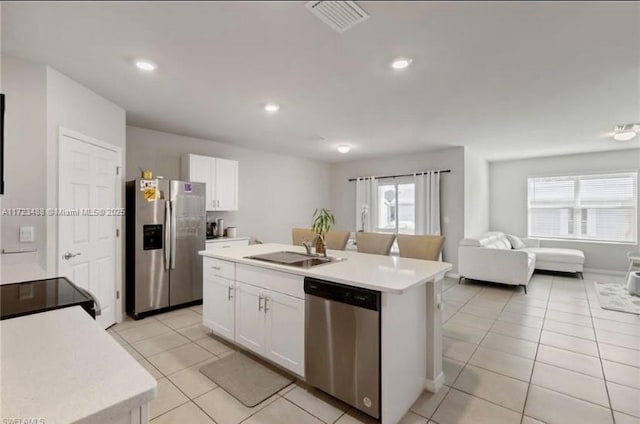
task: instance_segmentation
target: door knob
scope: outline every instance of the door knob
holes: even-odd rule
[[[73,254],[69,252],[65,252],[63,255],[63,259],[65,260],[69,260],[74,257],[81,255],[80,251],[79,253],[77,253]]]

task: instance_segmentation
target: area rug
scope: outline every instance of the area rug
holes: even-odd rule
[[[239,352],[235,352],[200,368],[200,372],[217,384],[239,401],[248,407],[253,407],[292,383],[294,380],[279,370]]]
[[[618,311],[635,314],[640,314],[640,297],[631,295],[627,292],[625,284],[608,282],[594,282],[597,295],[600,305],[604,309],[606,309]]]

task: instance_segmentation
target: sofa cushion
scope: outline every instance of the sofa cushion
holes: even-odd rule
[[[459,244],[460,246],[483,247],[490,247],[496,248],[496,241],[498,244],[503,246],[500,248],[506,248],[503,243],[499,242],[501,240],[506,240],[505,234],[501,232],[487,232],[473,237],[469,237],[462,240]],[[511,249],[510,245],[508,248]]]
[[[508,239],[505,237],[500,238],[489,243],[484,246],[486,248],[501,249],[508,250],[512,249],[512,246]]]
[[[514,249],[522,249],[527,247],[525,243],[518,237],[514,235],[509,235],[507,234],[506,236],[509,241]]]
[[[536,255],[537,260],[543,262],[556,262],[578,264],[584,264],[585,258],[584,254],[582,251],[574,249],[554,248],[544,248],[533,248],[519,249]]]

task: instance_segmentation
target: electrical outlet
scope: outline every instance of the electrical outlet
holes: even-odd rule
[[[34,242],[35,235],[34,234],[34,227],[32,226],[21,226],[19,230],[19,241],[23,243],[30,242]]]

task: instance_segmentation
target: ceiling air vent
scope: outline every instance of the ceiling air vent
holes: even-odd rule
[[[315,0],[307,2],[306,6],[311,12],[337,32],[342,33],[356,25],[368,19],[369,15],[353,1],[322,1]]]

